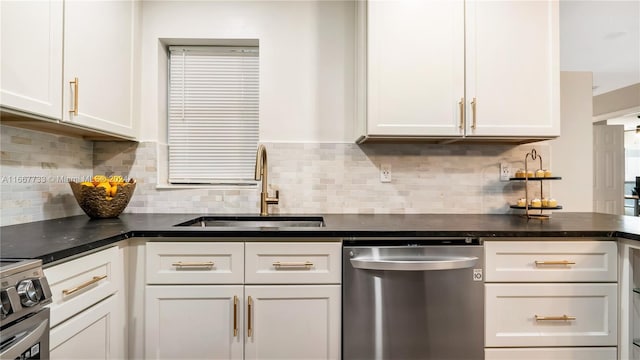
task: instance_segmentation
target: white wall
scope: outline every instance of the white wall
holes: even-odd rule
[[[142,10],[141,93],[140,119],[141,127],[140,140],[166,142],[165,85],[166,63],[159,39],[260,39],[260,142],[352,142],[354,138],[354,80],[354,1],[262,1],[144,1]]]
[[[639,83],[622,88],[593,97],[593,122],[610,119],[620,116],[624,116],[633,113],[640,112],[640,83]]]
[[[552,194],[563,206],[563,211],[588,212],[593,211],[593,152],[592,95],[592,72],[561,72],[560,84],[561,104],[561,136],[557,139],[550,141],[553,169],[554,173],[562,176],[562,180],[553,182],[552,187]]]

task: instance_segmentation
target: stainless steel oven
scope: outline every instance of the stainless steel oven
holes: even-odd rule
[[[42,264],[40,260],[20,260],[2,259],[0,263],[0,359],[12,360],[17,359],[49,359],[49,309],[44,306],[51,302],[51,291],[42,270]]]
[[[430,239],[371,239],[345,240],[343,251],[343,360],[363,359],[370,360],[443,360],[484,359],[484,329],[483,246],[478,238],[434,238]]]

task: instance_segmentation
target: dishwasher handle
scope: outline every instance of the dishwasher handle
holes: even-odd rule
[[[478,261],[478,257],[444,257],[436,259],[414,260],[383,259],[361,258],[356,258],[350,259],[352,266],[357,269],[372,270],[410,271],[448,270],[470,268],[474,266]]]

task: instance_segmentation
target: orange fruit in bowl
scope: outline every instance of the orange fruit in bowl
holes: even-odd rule
[[[83,186],[94,187],[95,185],[94,186],[93,182],[82,182],[81,185]]]
[[[96,189],[97,188],[101,187],[105,189],[106,194],[109,195],[111,191],[111,187],[109,183],[107,182],[102,182],[97,185],[96,184]]]

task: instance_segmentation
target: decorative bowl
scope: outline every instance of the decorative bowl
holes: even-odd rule
[[[132,179],[122,185],[118,186],[117,191],[113,196],[108,196],[106,188],[100,187],[87,186],[74,182],[69,182],[75,198],[82,210],[91,218],[113,218],[119,216],[124,210],[128,204],[133,194],[136,185],[135,181]]]

